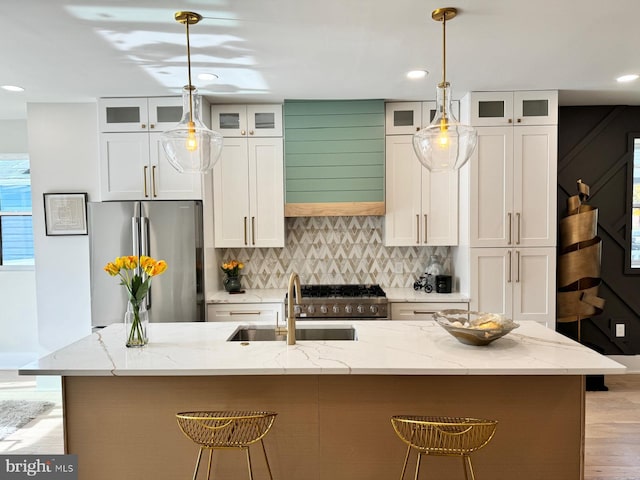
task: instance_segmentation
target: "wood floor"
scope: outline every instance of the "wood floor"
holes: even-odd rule
[[[609,392],[587,392],[586,401],[585,480],[640,480],[640,374],[605,377]],[[0,399],[45,399],[56,402],[56,407],[8,437],[0,441],[0,454],[55,454],[63,452],[62,418],[60,392],[38,392],[32,377],[19,377],[13,372],[0,372]]]
[[[610,391],[606,392],[587,392],[586,401],[585,476],[585,480],[640,480],[640,375],[625,375],[607,376],[605,382]]]

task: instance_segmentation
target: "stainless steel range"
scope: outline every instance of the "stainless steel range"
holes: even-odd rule
[[[378,320],[388,319],[388,301],[382,288],[378,284],[359,285],[301,285],[301,297],[294,306],[296,317],[301,320],[318,319],[335,319],[346,318]]]

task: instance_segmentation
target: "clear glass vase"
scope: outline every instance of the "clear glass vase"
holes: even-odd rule
[[[145,298],[140,302],[135,302],[130,300],[127,305],[127,310],[124,317],[126,340],[126,347],[142,347],[148,343],[148,328],[149,318]]]

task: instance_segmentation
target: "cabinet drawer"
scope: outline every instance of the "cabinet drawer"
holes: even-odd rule
[[[403,302],[401,303],[391,303],[391,320],[433,320],[433,313],[441,310],[454,309],[468,309],[468,302],[429,302],[411,303]]]
[[[284,305],[280,303],[244,303],[240,304],[207,304],[207,322],[221,321],[226,322],[256,322],[274,324],[283,320],[283,315]]]

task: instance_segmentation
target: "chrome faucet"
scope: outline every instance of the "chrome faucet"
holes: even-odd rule
[[[298,300],[301,298],[301,290],[300,279],[297,273],[292,272],[289,279],[288,284],[287,299],[288,297],[287,312],[287,345],[295,345],[296,341],[295,330],[296,328],[294,302],[294,289],[295,291],[295,299]]]

